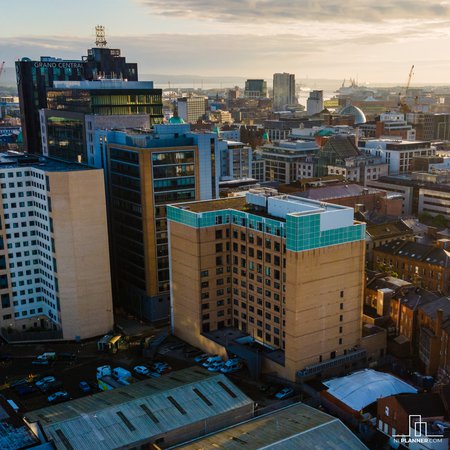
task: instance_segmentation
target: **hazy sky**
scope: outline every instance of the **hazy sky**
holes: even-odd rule
[[[12,66],[14,60],[24,56],[35,58],[46,55],[68,58],[78,58],[86,53],[86,49],[93,46],[95,25],[101,24],[106,27],[108,46],[120,48],[130,62],[138,62],[140,73],[171,74],[190,74],[204,76],[234,76],[271,78],[274,72],[292,72],[299,79],[311,78],[358,79],[360,83],[395,82],[406,83],[411,64],[415,65],[413,83],[450,83],[450,1],[421,0],[152,0],[0,0],[2,15],[0,30],[0,61],[5,60],[8,66]]]

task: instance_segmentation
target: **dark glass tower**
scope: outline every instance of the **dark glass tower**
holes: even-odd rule
[[[120,78],[138,82],[138,69],[136,63],[127,63],[125,57],[121,56],[120,50],[101,47],[89,49],[87,55],[78,60],[67,60],[49,57],[41,57],[39,61],[33,61],[28,58],[23,58],[16,62],[16,73],[22,120],[23,133],[25,148],[31,153],[41,154],[41,135],[39,121],[39,109],[47,107],[47,90],[52,87],[54,81],[69,81],[92,80],[103,78]]]

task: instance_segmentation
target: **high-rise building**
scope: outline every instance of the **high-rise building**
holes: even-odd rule
[[[21,109],[24,144],[29,153],[41,153],[41,141],[39,119],[39,110],[47,107],[47,89],[53,87],[53,81],[69,81],[92,80],[103,78],[120,78],[134,81],[138,80],[137,64],[127,62],[118,49],[114,49],[98,47],[89,49],[87,56],[83,56],[80,60],[67,60],[44,56],[38,61],[33,61],[28,58],[23,58],[16,62],[17,83]]]
[[[245,87],[244,96],[248,98],[267,98],[268,94],[267,87],[267,81],[260,79],[248,79],[245,83]]]
[[[91,338],[108,332],[113,326],[112,298],[103,171],[52,159],[10,152],[0,154],[0,186],[2,193],[0,212],[1,225],[0,236],[0,291],[1,301],[0,326],[5,337],[12,340],[29,340],[33,338],[33,331],[48,330],[48,333],[36,333],[39,340],[56,338],[71,340]]]
[[[287,184],[291,183],[300,178],[304,163],[310,164],[311,158],[318,152],[319,148],[316,142],[303,140],[285,140],[266,144],[261,147],[261,156],[265,163],[265,177],[266,181],[276,181]]]
[[[252,177],[252,154],[253,156],[252,148],[240,142],[225,140],[219,140],[218,145],[220,157],[220,181],[226,181],[250,178]]]
[[[43,155],[86,164],[95,165],[94,156],[93,133],[97,128],[111,129],[119,127],[146,128],[163,121],[162,106],[162,89],[153,89],[153,82],[134,82],[119,80],[97,80],[93,81],[84,81],[54,82],[52,88],[47,89],[47,101],[48,109],[40,109],[42,149]]]
[[[284,110],[287,105],[293,105],[296,103],[295,88],[295,74],[283,73],[275,73],[273,76],[273,110],[276,111]]]
[[[189,123],[195,123],[205,115],[206,111],[205,97],[190,96],[186,97],[178,98],[177,104],[178,106],[178,116],[186,122]]]
[[[166,208],[167,204],[216,198],[219,194],[220,159],[217,153],[217,133],[192,133],[188,124],[154,125],[152,133],[125,131],[96,131],[98,151],[106,162],[107,193],[109,209],[114,293],[117,304],[146,320],[154,321],[167,318],[169,314],[169,298],[170,286]]]
[[[308,99],[307,100],[307,113],[308,115],[312,115],[319,114],[324,108],[323,95],[323,91],[321,90],[315,90],[311,91]]]
[[[174,334],[202,350],[224,356],[229,352],[242,357],[253,375],[266,371],[291,380],[324,372],[333,367],[352,365],[365,360],[365,351],[356,348],[360,343],[365,261],[365,224],[353,222],[353,208],[328,204],[286,195],[278,195],[270,190],[252,190],[244,197],[240,197],[168,206],[167,211],[171,269],[171,283],[172,325]]]

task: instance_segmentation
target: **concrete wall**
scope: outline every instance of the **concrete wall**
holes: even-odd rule
[[[307,365],[319,363],[321,356],[323,361],[330,360],[332,351],[339,356],[359,343],[361,338],[362,310],[364,284],[363,280],[364,270],[365,245],[364,240],[297,253],[288,251],[286,255],[286,331],[285,365],[288,377],[294,379],[296,371],[302,369]],[[342,338],[342,344],[338,343]]]
[[[52,202],[51,216],[53,220],[55,248],[55,253],[61,310],[61,319],[64,339],[87,338],[104,334],[112,328],[113,322],[112,300],[105,198],[102,170],[88,170],[84,171],[60,172],[49,172],[50,190],[49,194]]]

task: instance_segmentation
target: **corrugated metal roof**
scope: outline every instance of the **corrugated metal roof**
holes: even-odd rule
[[[337,419],[304,404],[298,403],[288,407],[215,433],[208,436],[176,447],[177,449],[194,450],[224,449],[231,450],[278,449],[282,450],[291,449],[334,449],[351,450],[364,449],[368,448]]]
[[[28,413],[25,418],[30,422],[40,421],[48,437],[54,441],[57,448],[71,450],[112,449],[150,439],[148,438],[254,403],[223,375],[213,374],[199,368],[190,368],[153,380],[144,381],[110,391],[79,399]],[[196,389],[209,401],[210,405],[195,391]]]

